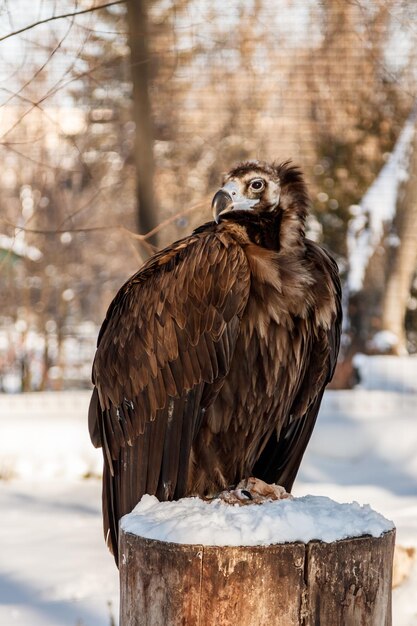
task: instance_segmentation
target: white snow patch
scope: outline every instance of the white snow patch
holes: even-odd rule
[[[398,344],[399,340],[398,336],[394,332],[387,330],[382,330],[375,334],[372,339],[369,343],[371,348],[375,349],[380,353],[388,352]]]
[[[386,355],[380,355],[370,356],[359,353],[354,356],[353,363],[355,367],[359,370],[360,388],[370,390],[382,390],[386,392],[400,392],[404,394],[417,393],[417,355],[398,356]],[[387,396],[386,402],[390,402],[393,396]],[[407,400],[406,394],[399,402]],[[383,405],[381,409],[383,412]]]
[[[417,108],[410,115],[388,160],[371,186],[362,199],[360,205],[352,205],[351,210],[352,218],[349,223],[347,237],[348,258],[349,260],[348,287],[351,292],[356,292],[361,290],[368,262],[381,240],[384,233],[384,226],[390,223],[395,215],[397,202],[398,191],[401,183],[407,180],[410,157],[415,130]]]
[[[346,538],[367,535],[377,537],[394,527],[392,523],[376,512],[368,505],[361,506],[357,502],[341,504],[328,498],[308,495],[304,497],[243,506],[226,504],[220,500],[204,501],[199,498],[186,498],[173,502],[159,502],[155,496],[145,495],[131,513],[122,518],[121,527],[127,532],[151,539],[176,543],[222,546],[257,546],[300,541],[306,543],[312,540],[331,542]]]
[[[88,406],[91,392],[87,391],[69,392],[45,392],[18,394],[0,394],[0,428],[2,435],[0,439],[0,476],[32,480],[48,480],[57,478],[71,480],[81,478],[87,475],[100,475],[102,470],[102,451],[93,447],[90,440],[87,423]]]
[[[0,504],[2,515],[0,530],[1,557],[0,564],[0,625],[7,626],[111,626],[110,611],[115,619],[118,612],[118,572],[112,556],[107,550],[103,538],[101,512],[101,488],[98,480],[33,482],[16,481],[0,481]]]

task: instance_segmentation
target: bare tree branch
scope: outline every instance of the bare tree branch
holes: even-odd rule
[[[166,226],[179,218],[200,208],[206,204],[209,198],[205,198],[205,199],[194,205],[176,213],[161,222],[154,228],[148,232],[144,235],[139,234],[129,231],[129,233],[134,239],[141,240],[149,238],[161,230]]]
[[[94,7],[90,7],[90,8],[50,17],[33,23],[15,31],[1,37],[0,38],[0,42],[5,40],[13,36],[17,35],[34,28],[37,26],[53,21],[66,18],[88,13],[112,6],[113,6],[125,3],[126,0],[115,0],[115,1]]]
[[[81,173],[81,169],[76,169],[66,168],[43,161],[38,160],[29,156],[18,150],[14,147],[14,144],[10,144],[6,142],[0,144],[1,148],[3,148],[15,154],[29,162],[34,164],[57,172],[60,171],[67,173]]]
[[[61,224],[60,228],[48,230],[44,229],[33,229],[18,225],[5,218],[0,218],[0,222],[19,231],[35,234],[46,235],[59,235],[68,232],[72,233],[101,231],[112,230],[119,230],[125,233],[135,240],[145,241],[161,230],[165,227],[179,218],[198,209],[207,204],[208,198],[203,199],[205,200],[199,202],[188,208],[178,212],[164,220],[153,229],[145,234],[139,234],[132,231],[124,226],[117,224],[102,226],[81,227],[75,228],[71,227],[67,228],[63,228],[63,224],[73,216],[67,217]],[[80,208],[82,209],[87,208],[87,204]]]
[[[72,19],[68,29],[64,35],[50,52],[48,57],[46,60],[34,73],[20,88],[17,92],[12,93],[9,97],[1,106],[7,106],[12,99],[17,95],[21,94],[42,72],[60,48],[70,33],[73,27],[74,23],[74,19]]]

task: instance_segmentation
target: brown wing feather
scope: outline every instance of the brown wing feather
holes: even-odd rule
[[[333,259],[321,248],[306,239],[306,255],[311,264],[311,270],[316,279],[316,302],[321,305],[312,311],[310,334],[311,343],[299,372],[298,388],[286,421],[280,430],[278,438],[275,432],[269,439],[260,457],[254,467],[253,474],[269,483],[277,482],[290,492],[315,424],[325,387],[333,376],[339,350],[342,318],[341,297],[341,286],[337,266]],[[330,324],[323,324],[323,319],[327,317],[330,310],[334,312],[331,316]]]
[[[248,299],[250,274],[244,251],[232,239],[207,233],[200,233],[174,244],[154,257],[122,287],[110,307],[99,336],[98,347],[93,367],[94,390],[90,405],[89,420],[90,433],[94,445],[103,447],[104,462],[103,501],[105,532],[117,561],[117,528],[120,517],[132,509],[144,493],[156,494],[164,499],[183,496],[186,491],[191,445],[201,421],[201,413],[213,400],[229,367],[239,327],[239,321]]]

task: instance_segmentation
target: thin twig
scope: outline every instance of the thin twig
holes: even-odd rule
[[[43,235],[49,235],[53,234],[57,235],[69,232],[77,233],[78,232],[88,232],[112,230],[119,230],[127,234],[134,239],[141,241],[145,241],[165,227],[180,217],[196,210],[205,204],[206,200],[204,200],[184,210],[180,211],[161,222],[161,223],[146,234],[139,234],[132,231],[124,226],[117,224],[105,226],[98,226],[74,228],[61,228],[48,230],[27,228],[23,226],[19,226],[10,221],[0,217],[0,221],[9,226],[24,232]]]
[[[70,33],[74,24],[74,18],[70,24],[68,29],[60,40],[50,52],[48,57],[46,60],[24,84],[20,88],[17,92],[13,92],[9,97],[2,105],[3,107],[8,105],[12,99],[20,94],[38,77],[61,47],[64,42]]]
[[[149,238],[161,230],[166,226],[181,217],[196,210],[202,206],[206,203],[206,199],[194,205],[171,216],[163,221],[158,225],[151,230],[145,235],[141,235],[133,232],[127,229],[125,229],[130,235],[132,237],[136,239],[141,240]]]
[[[115,1],[94,7],[90,7],[90,8],[50,17],[33,23],[15,31],[1,37],[0,38],[0,42],[5,40],[11,37],[22,33],[28,30],[35,28],[36,26],[60,19],[62,19],[88,13],[109,7],[121,4],[125,4],[126,0],[115,0]]]

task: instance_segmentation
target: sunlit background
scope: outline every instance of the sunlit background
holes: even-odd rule
[[[224,172],[240,159],[291,160],[303,169],[311,197],[308,235],[326,246],[338,261],[343,281],[345,318],[342,352],[333,387],[344,391],[361,384],[362,390],[332,392],[324,414],[353,418],[354,430],[323,431],[321,439],[336,449],[335,437],[352,436],[372,464],[362,467],[374,489],[361,495],[380,509],[389,500],[388,515],[402,507],[380,493],[386,476],[378,483],[369,449],[378,450],[379,472],[394,449],[390,463],[402,465],[403,474],[388,484],[393,495],[399,480],[404,486],[404,520],[417,515],[417,468],[409,445],[417,443],[417,381],[417,227],[417,5],[414,0],[230,0],[166,0],[111,2],[104,0],[4,0],[0,4],[0,409],[8,443],[0,444],[0,481],[11,530],[5,537],[9,546],[19,517],[39,511],[35,529],[42,529],[51,515],[68,514],[86,538],[71,567],[65,550],[68,576],[54,586],[47,578],[41,592],[26,573],[36,569],[36,557],[4,571],[0,583],[0,597],[8,612],[0,613],[0,623],[84,626],[110,624],[117,611],[117,579],[100,537],[99,482],[95,477],[75,487],[72,480],[99,474],[100,459],[89,446],[84,422],[92,362],[99,325],[115,292],[152,252],[190,233],[195,226],[211,218],[210,202]],[[355,498],[340,485],[367,485],[367,479],[351,475],[356,453],[335,453],[335,459],[349,464],[338,470],[314,460],[325,452],[313,440],[299,488],[335,496]],[[397,406],[407,436],[391,433],[392,449],[371,429],[358,430],[363,414],[374,413],[387,433],[397,415]],[[397,626],[417,625],[417,604],[411,605],[403,586],[395,606]],[[79,586],[73,570],[82,566],[93,544],[101,554],[89,556],[95,572],[86,574]],[[50,483],[32,502],[28,500],[29,484],[38,477]],[[406,522],[403,546],[417,545],[417,527]],[[142,18],[131,16],[142,5]]]

